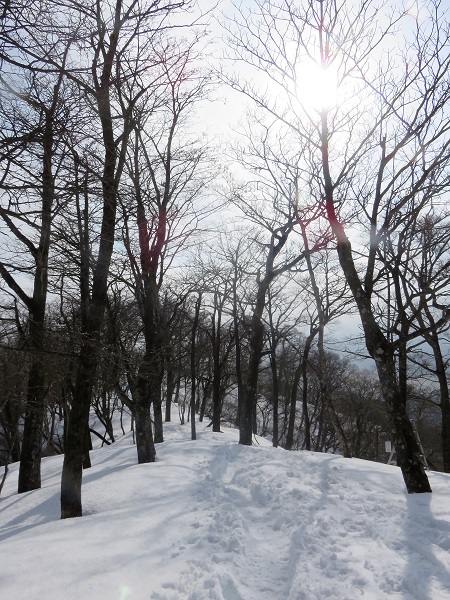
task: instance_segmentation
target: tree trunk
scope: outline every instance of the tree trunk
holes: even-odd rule
[[[285,448],[287,450],[292,450],[296,417],[297,399],[298,386],[299,384],[301,374],[303,358],[299,362],[299,363],[295,371],[290,395],[290,401],[289,412],[288,425],[286,437]]]
[[[169,361],[167,369],[167,382],[166,399],[165,418],[165,422],[171,422],[171,408],[173,395],[175,388],[175,371]]]
[[[289,234],[292,230],[293,224],[290,220],[284,225],[272,232],[268,253],[266,259],[264,277],[260,279],[260,272],[258,272],[256,301],[251,321],[250,336],[250,353],[248,371],[242,386],[242,397],[239,401],[240,415],[239,427],[240,435],[239,443],[245,445],[252,445],[252,433],[256,431],[256,423],[257,388],[260,363],[263,349],[264,337],[264,329],[262,318],[266,302],[266,297],[271,283],[275,276],[287,268],[275,270],[274,265],[276,258],[287,242]]]
[[[4,432],[7,451],[8,450],[9,462],[18,462],[20,459],[20,444],[19,440],[20,436],[19,427],[19,422],[20,418],[19,407],[13,407],[13,398],[9,398],[5,403],[2,414],[0,411],[0,421]]]
[[[196,425],[195,421],[196,399],[196,338],[199,321],[200,312],[202,296],[202,293],[200,292],[196,301],[194,318],[191,336],[191,365],[190,363],[191,371],[191,396],[190,400],[191,420],[191,439],[196,440]]]
[[[86,340],[80,350],[79,361],[69,420],[65,442],[65,450],[61,486],[61,519],[82,516],[81,490],[83,459],[85,451],[86,431],[89,415],[91,392],[96,369],[96,349],[91,340]]]
[[[387,340],[375,320],[370,302],[361,286],[353,261],[350,242],[341,235],[338,244],[338,251],[340,263],[358,307],[364,331],[367,350],[375,361],[382,392],[390,424],[397,457],[397,464],[401,469],[408,493],[418,493],[431,492],[431,488],[422,462],[420,448],[415,438],[412,425],[406,411],[405,400],[398,386],[395,368],[394,353],[391,345]]]
[[[441,427],[442,450],[443,460],[443,469],[445,473],[450,473],[450,396],[445,364],[437,334],[427,336],[428,342],[432,348],[435,360],[436,372],[439,384],[440,394],[440,404],[442,420]]]
[[[310,451],[312,450],[311,441],[311,428],[308,404],[308,360],[311,344],[305,344],[305,348],[302,363],[302,411],[304,422],[304,441],[303,445],[305,450]]]
[[[243,396],[243,384],[241,360],[241,349],[239,329],[238,304],[237,291],[238,267],[237,256],[234,265],[233,292],[233,321],[234,329],[233,333],[235,352],[235,367],[237,384],[238,400],[237,412],[235,425],[238,427],[240,422],[241,408],[240,404]]]
[[[209,380],[203,384],[202,385],[203,390],[202,397],[201,406],[200,404],[199,421],[203,423],[203,420],[206,408],[210,393],[210,389],[211,385]]]
[[[442,427],[441,431],[442,441],[443,469],[445,473],[450,473],[450,402],[448,393],[446,397],[441,396]]]
[[[73,401],[66,442],[61,488],[61,518],[78,517],[82,515],[81,491],[82,469],[85,430],[88,425],[90,404],[97,366],[100,335],[107,303],[107,284],[114,242],[118,187],[122,166],[117,166],[118,154],[118,147],[115,140],[111,106],[110,90],[112,70],[120,26],[120,10],[116,14],[115,29],[110,38],[111,42],[104,59],[101,77],[96,83],[96,105],[102,128],[104,149],[104,161],[102,177],[102,192],[103,198],[102,219],[98,252],[92,280],[92,294],[89,298],[89,276],[86,282],[86,269],[89,274],[89,262],[86,266],[86,254],[89,248],[88,229],[88,192],[85,188],[84,228],[80,233],[81,265],[81,301],[85,311],[82,335],[83,340],[79,355]],[[129,133],[125,125],[122,143],[125,144]]]
[[[83,470],[86,469],[91,468],[90,452],[93,448],[92,447],[92,443],[89,426],[89,416],[88,420],[85,426],[84,440],[83,463],[82,461]]]
[[[42,359],[42,355],[35,355],[32,360],[28,381],[27,400],[21,451],[18,484],[18,493],[23,493],[41,487],[41,457],[45,391]],[[39,329],[39,342],[35,334],[34,350],[35,353],[42,344],[43,324],[32,323],[29,328]]]
[[[397,462],[401,469],[408,493],[418,493],[431,492],[431,488],[423,465],[419,446],[415,438],[412,426],[406,411],[406,407],[398,386],[395,368],[394,354],[392,346],[385,337],[375,318],[371,303],[370,296],[363,288],[353,260],[351,245],[336,214],[333,197],[333,186],[330,172],[328,148],[329,135],[326,110],[322,110],[321,145],[325,198],[327,216],[337,242],[337,250],[340,264],[357,306],[363,327],[367,350],[375,361],[381,387],[393,436],[393,440],[397,455]]]
[[[273,426],[272,441],[273,447],[278,447],[279,439],[279,418],[278,414],[279,408],[279,383],[276,358],[275,352],[273,352],[270,358],[271,369],[272,373],[272,394],[273,416]]]
[[[322,398],[322,400],[326,406],[332,422],[334,431],[344,458],[351,458],[351,452],[347,442],[343,428],[338,415],[333,404],[329,393],[327,381],[327,373],[326,360],[324,348],[324,327],[323,323],[320,323],[319,328],[318,344],[319,358],[319,380]]]
[[[150,407],[145,402],[141,404],[139,403],[135,403],[133,412],[135,421],[136,443],[138,460],[138,464],[151,463],[156,461],[156,454],[152,431],[152,427],[150,413]]]
[[[239,425],[240,433],[239,443],[245,445],[252,445],[252,438],[256,422],[256,411],[257,389],[259,369],[262,354],[264,338],[264,329],[262,317],[266,301],[266,295],[273,277],[273,266],[275,257],[277,252],[272,243],[266,262],[265,277],[258,281],[258,285],[256,302],[251,321],[249,348],[250,352],[248,370],[247,374],[242,386],[242,397],[239,403],[240,407],[240,421]],[[278,251],[282,248],[279,246]]]
[[[292,451],[294,434],[296,415],[297,396],[300,377],[303,379],[303,388],[302,401],[303,417],[305,424],[305,450],[311,450],[310,429],[307,401],[307,363],[313,339],[317,333],[317,329],[312,329],[305,341],[303,353],[295,372],[291,392],[288,429],[286,439],[285,449]]]
[[[426,340],[432,349],[435,362],[435,371],[438,379],[440,392],[440,404],[442,421],[441,422],[441,434],[443,462],[443,469],[445,473],[450,473],[450,396],[445,363],[437,333],[435,329],[434,331],[425,335]],[[435,323],[431,313],[426,307],[426,313],[431,324],[435,327]],[[421,321],[421,327],[426,331],[426,326],[422,318]]]
[[[29,491],[41,487],[41,455],[44,412],[44,403],[46,391],[42,355],[44,343],[45,317],[48,283],[48,264],[52,218],[52,209],[55,192],[55,184],[53,172],[52,158],[54,149],[54,113],[61,80],[60,79],[54,90],[53,109],[45,111],[45,127],[43,139],[42,201],[41,214],[41,227],[39,243],[34,256],[35,268],[33,296],[28,305],[29,309],[30,331],[30,349],[32,353],[32,361],[28,380],[27,399],[19,473],[18,486],[18,493]]]
[[[147,380],[147,384],[146,388],[147,398],[145,402],[150,412],[150,406],[153,406],[154,424],[154,443],[162,443],[164,439],[162,404],[162,396],[161,392],[163,376],[159,338],[159,335],[155,343],[153,339],[150,340],[151,348],[147,350],[144,360],[145,364],[145,371]]]
[[[220,358],[221,334],[221,316],[222,312],[217,293],[215,295],[215,302],[214,313],[212,319],[212,333],[211,337],[212,341],[213,369],[212,398],[212,406],[213,412],[212,416],[213,430],[215,432],[220,432],[221,410],[222,406],[221,389],[221,376],[222,372]]]
[[[251,327],[250,348],[250,355],[248,373],[243,385],[242,393],[240,424],[240,434],[239,443],[245,445],[252,445],[253,427],[254,415],[256,408],[257,387],[259,366],[262,354],[264,327],[261,319],[265,301],[265,294],[266,290],[261,286],[258,292],[258,297],[257,306],[252,317]]]
[[[138,460],[138,464],[154,462],[156,459],[155,440],[153,434],[151,418],[152,394],[151,390],[153,373],[152,368],[152,361],[146,352],[139,367],[138,373],[135,382],[129,376],[129,384],[133,402],[129,404],[135,422],[136,438],[136,445]],[[148,430],[144,430],[147,426]]]
[[[310,280],[314,295],[318,320],[318,356],[319,362],[318,377],[321,391],[322,399],[326,406],[330,415],[334,430],[344,457],[351,457],[351,453],[346,438],[339,418],[335,410],[328,390],[327,373],[327,367],[324,344],[324,334],[325,326],[328,320],[328,315],[326,314],[322,304],[322,299],[315,275],[309,250],[308,240],[304,223],[300,222],[306,253],[305,257],[307,265]],[[328,290],[324,291],[328,296]]]
[[[155,440],[155,443],[161,443],[164,441],[163,418],[162,409],[161,396],[158,401],[153,401],[153,406],[154,422],[155,432],[154,436]]]

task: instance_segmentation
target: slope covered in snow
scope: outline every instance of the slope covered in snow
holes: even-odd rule
[[[168,425],[165,442],[158,446],[158,463],[137,466],[135,448],[127,435],[111,446],[92,451],[92,468],[84,473],[83,494],[84,518],[59,521],[59,485],[62,457],[43,459],[43,489],[17,496],[17,465],[12,467],[0,500],[0,598],[4,600],[132,600],[260,600],[385,599],[450,600],[450,476],[431,472],[432,495],[407,496],[399,468],[359,460],[306,452],[288,452],[270,447],[263,439],[257,447],[238,446],[236,430],[226,429],[219,435],[199,425],[199,440],[189,441],[190,426]]]

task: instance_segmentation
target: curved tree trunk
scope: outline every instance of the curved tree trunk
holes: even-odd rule
[[[337,216],[333,196],[333,185],[330,171],[328,141],[329,137],[327,113],[324,108],[321,115],[321,147],[326,211],[328,219],[337,242],[337,251],[341,267],[358,309],[363,327],[367,350],[375,361],[379,380],[393,436],[393,441],[397,455],[397,463],[401,469],[408,493],[432,492],[422,461],[420,449],[413,432],[413,427],[407,414],[405,400],[400,391],[396,373],[393,348],[384,335],[375,318],[371,303],[370,295],[362,286],[353,258],[351,244],[345,233],[344,228]]]
[[[256,407],[259,367],[263,350],[264,336],[264,329],[262,318],[266,302],[266,298],[269,287],[276,274],[274,267],[275,259],[284,246],[294,223],[290,222],[279,228],[276,233],[272,233],[270,246],[266,260],[264,278],[258,278],[257,294],[254,311],[252,315],[250,333],[250,355],[247,375],[242,384],[242,396],[239,400],[239,407],[240,411],[239,426],[240,434],[239,443],[245,445],[252,445],[252,436],[256,419]]]
[[[408,493],[416,493],[431,492],[431,488],[422,462],[420,449],[416,440],[411,422],[407,414],[405,400],[399,389],[396,373],[393,348],[382,332],[374,317],[370,300],[363,289],[356,271],[351,252],[351,245],[335,215],[333,207],[329,214],[338,242],[338,253],[341,266],[358,308],[364,332],[367,350],[375,361],[379,380],[393,436],[393,442],[397,455],[397,464],[401,469]]]

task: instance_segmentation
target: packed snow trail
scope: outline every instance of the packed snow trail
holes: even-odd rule
[[[430,473],[434,494],[407,496],[399,468],[336,456],[274,449],[265,440],[252,447],[238,446],[236,430],[214,433],[199,423],[199,440],[189,441],[189,426],[169,425],[166,429],[166,442],[158,446],[158,463],[146,465],[136,465],[136,450],[128,436],[109,447],[92,452],[93,467],[84,473],[83,490],[84,518],[59,521],[59,482],[62,458],[56,457],[43,460],[43,489],[16,496],[17,466],[13,466],[0,501],[0,598],[4,600],[132,600],[384,600],[450,600],[450,476]]]
[[[340,457],[310,453],[297,454],[256,447],[250,448],[229,444],[217,447],[200,467],[204,474],[194,499],[196,510],[205,517],[195,522],[193,530],[187,537],[186,560],[188,567],[180,575],[179,582],[167,581],[166,591],[153,594],[154,600],[174,600],[184,598],[191,600],[248,600],[255,598],[262,600],[320,600],[326,598],[342,599],[395,597],[425,599],[450,598],[450,564],[446,549],[435,542],[434,547],[427,549],[420,534],[414,544],[413,568],[409,567],[408,550],[413,537],[408,528],[417,529],[416,517],[421,517],[420,506],[425,506],[430,499],[416,496],[411,502],[403,491],[403,483],[397,469],[382,467],[380,475],[370,472],[377,466],[361,461],[346,461]],[[387,507],[385,496],[387,490],[397,490],[397,506]],[[440,596],[428,595],[429,579]],[[449,526],[446,531],[436,531],[448,543]],[[365,470],[368,478],[360,478]],[[440,576],[444,566],[445,577]],[[439,554],[444,561],[439,564]]]

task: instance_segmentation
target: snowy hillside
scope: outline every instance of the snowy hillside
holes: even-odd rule
[[[244,447],[237,445],[237,431],[227,429],[218,435],[199,425],[199,440],[189,441],[190,426],[168,425],[165,444],[159,445],[157,464],[137,466],[135,449],[127,435],[112,446],[92,451],[92,468],[84,474],[83,494],[84,518],[59,521],[59,485],[62,457],[43,459],[43,489],[16,496],[17,468],[13,466],[0,499],[0,599],[6,600],[258,600],[387,599],[450,600],[450,476],[431,473],[432,495],[406,496],[399,468],[329,455],[273,449],[262,439],[260,446]]]

